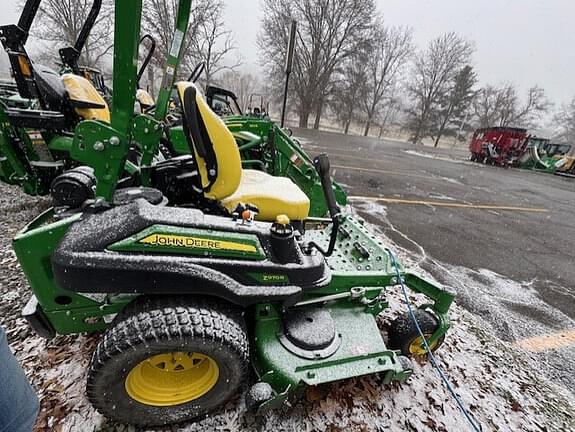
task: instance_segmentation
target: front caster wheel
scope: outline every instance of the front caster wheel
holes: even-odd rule
[[[388,331],[390,348],[400,350],[402,355],[409,357],[426,355],[426,347],[421,345],[423,341],[409,313],[405,313],[393,321],[390,326]],[[439,327],[439,321],[429,312],[419,309],[414,309],[414,314],[427,341]],[[444,340],[444,335],[429,345],[432,352],[441,346]]]
[[[149,298],[135,301],[104,335],[93,354],[88,375],[87,394],[89,399],[99,412],[117,422],[148,426],[157,426],[180,422],[204,415],[226,402],[246,379],[249,362],[248,340],[244,322],[239,311],[232,307],[214,302],[185,298]]]
[[[273,389],[270,384],[263,382],[258,382],[253,385],[248,391],[245,398],[246,406],[248,410],[256,410],[262,404],[273,398],[274,394]]]

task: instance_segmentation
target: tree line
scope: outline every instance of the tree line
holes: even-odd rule
[[[551,106],[542,88],[535,84],[522,99],[514,84],[478,86],[478,77],[473,65],[474,44],[460,35],[450,32],[436,36],[426,47],[418,48],[413,44],[413,32],[411,28],[386,25],[372,0],[263,0],[264,16],[258,40],[264,68],[272,84],[272,92],[278,93],[283,77],[283,62],[289,22],[295,19],[298,23],[297,46],[292,84],[293,108],[299,119],[299,127],[310,127],[310,117],[314,119],[312,127],[317,128],[327,108],[331,110],[346,134],[352,122],[363,124],[363,135],[368,135],[375,124],[379,127],[380,136],[390,126],[398,126],[409,133],[410,140],[415,143],[431,138],[437,146],[442,137],[458,135],[475,127],[499,126],[534,127],[547,114]]]
[[[181,77],[187,77],[198,64],[203,62],[205,66],[202,80],[205,85],[212,82],[217,76],[236,69],[242,62],[238,49],[230,31],[224,25],[223,14],[225,6],[224,0],[194,0],[192,4],[189,27],[179,71]],[[43,63],[56,65],[59,61],[58,48],[74,44],[92,6],[93,0],[45,0],[41,3],[34,25],[31,30],[32,34],[41,44],[37,60]],[[141,29],[142,35],[149,34],[154,37],[157,46],[145,80],[149,90],[153,95],[159,83],[157,79],[163,69],[173,33],[178,0],[144,0]],[[113,51],[113,32],[114,0],[104,0],[97,20],[91,32],[80,58],[80,64],[99,69],[109,74],[111,67],[111,55]],[[147,53],[148,46],[140,48],[141,58]],[[24,4],[22,0],[20,7]]]
[[[297,45],[290,85],[290,109],[297,117],[299,126],[319,128],[323,117],[333,118],[344,133],[348,133],[352,124],[360,124],[366,137],[375,127],[380,137],[392,128],[406,131],[414,144],[430,139],[436,146],[443,137],[463,138],[467,132],[477,127],[499,126],[536,127],[550,112],[552,106],[541,86],[533,85],[523,96],[513,83],[478,85],[478,76],[473,65],[474,43],[453,32],[439,35],[422,48],[414,45],[412,28],[405,26],[391,26],[385,23],[373,0],[262,0],[262,21],[257,40],[266,88],[256,76],[240,72],[238,68],[242,63],[237,44],[223,21],[224,0],[198,0],[193,2],[190,25],[179,75],[185,79],[198,63],[205,62],[204,85],[215,82],[237,92],[241,106],[247,106],[250,93],[265,92],[278,103],[283,89],[285,59],[290,21],[298,21],[296,41]],[[42,60],[56,63],[58,47],[73,44],[91,7],[92,0],[43,0],[32,35],[43,42]],[[145,0],[141,33],[151,33],[158,45],[145,82],[153,94],[157,85],[156,79],[163,67],[173,31],[177,0]],[[102,10],[82,55],[83,65],[109,70],[113,43],[113,0],[104,0]],[[552,115],[558,138],[575,142],[575,98],[568,104],[563,105]]]

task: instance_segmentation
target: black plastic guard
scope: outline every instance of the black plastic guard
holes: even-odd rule
[[[322,255],[304,255],[298,250],[297,262],[285,264],[276,263],[269,242],[269,224],[256,222],[248,225],[238,224],[229,218],[205,215],[199,210],[154,206],[139,198],[133,203],[113,208],[98,214],[84,214],[83,218],[71,226],[52,256],[52,265],[55,279],[61,288],[80,293],[190,294],[215,296],[243,306],[264,302],[285,302],[290,303],[299,299],[304,291],[324,286],[330,282],[331,275]],[[269,259],[257,261],[250,260],[141,252],[114,252],[107,250],[108,246],[156,224],[205,229],[217,231],[243,232],[257,235]],[[249,277],[249,273],[287,273],[290,283],[285,285],[261,285]]]
[[[50,339],[54,338],[56,334],[55,330],[44,313],[35,296],[32,296],[22,310],[22,315],[27,321],[30,326],[35,332],[39,336],[46,339]]]

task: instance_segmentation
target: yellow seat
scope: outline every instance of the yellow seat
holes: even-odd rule
[[[255,205],[260,210],[255,219],[266,221],[274,221],[277,215],[284,214],[293,220],[303,220],[308,216],[310,205],[309,199],[299,187],[286,177],[275,177],[260,171],[242,169],[239,150],[234,137],[225,124],[210,108],[192,82],[179,82],[177,87],[184,116],[184,128],[188,141],[192,143],[206,197],[220,201],[228,211],[233,211],[238,203]],[[208,175],[209,168],[205,159],[198,154],[198,144],[195,140],[204,142],[206,157],[211,150],[216,162],[213,166],[218,169],[216,177],[210,179]]]
[[[151,107],[155,104],[155,102],[153,98],[146,90],[142,89],[138,89],[136,95],[136,100],[140,105],[141,110],[142,112]]]
[[[74,74],[67,73],[62,75],[62,82],[74,107],[77,114],[85,120],[98,120],[110,123],[110,112],[107,104],[103,97],[98,92],[91,82],[85,78]]]
[[[255,205],[260,211],[256,219],[267,221],[273,221],[280,214],[285,214],[292,220],[303,220],[308,216],[310,205],[309,197],[292,181],[285,177],[275,177],[261,171],[244,169],[242,172],[240,183],[236,191],[231,195],[221,200],[221,202],[230,212],[234,210],[239,203],[249,203]]]

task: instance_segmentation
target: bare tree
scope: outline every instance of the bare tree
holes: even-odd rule
[[[342,67],[338,68],[333,86],[333,93],[330,99],[329,104],[337,119],[344,126],[344,133],[348,134],[351,123],[357,116],[360,104],[360,100],[364,97],[367,78],[364,64],[365,65],[367,53],[363,51],[359,51],[346,59]]]
[[[519,124],[525,127],[533,127],[537,125],[541,119],[542,116],[548,112],[552,104],[548,99],[543,88],[536,85],[528,89],[525,103],[512,113],[514,114],[507,118],[507,122]]]
[[[459,126],[464,120],[476,94],[474,87],[477,81],[477,77],[471,66],[465,65],[457,74],[454,78],[451,87],[440,102],[440,106],[437,111],[438,117],[436,124],[438,126],[436,129],[434,147],[437,147],[441,138],[445,133],[450,134],[454,132],[450,127],[450,122],[455,119]]]
[[[465,64],[469,63],[470,58],[474,50],[472,44],[455,33],[451,32],[442,35],[430,42],[427,49],[417,54],[414,61],[413,75],[412,82],[408,89],[413,101],[413,107],[407,111],[410,117],[408,127],[412,133],[411,141],[418,144],[424,137],[429,136],[433,128],[433,111],[438,107],[439,101],[443,98],[455,76]]]
[[[475,100],[474,105],[474,110],[478,125],[481,128],[494,126],[500,124],[500,114],[504,106],[509,106],[509,99],[512,94],[514,98],[514,89],[510,84],[503,87],[497,88],[491,85],[487,85],[478,92],[478,96]]]
[[[402,103],[401,98],[397,96],[397,92],[395,90],[388,99],[387,97],[383,109],[381,109],[378,118],[378,123],[379,129],[378,138],[381,139],[383,135],[389,132],[391,126],[397,124],[398,117],[402,109]]]
[[[557,128],[556,139],[568,143],[575,144],[575,97],[567,104],[563,104],[555,115],[553,120]]]
[[[93,0],[44,0],[40,5],[34,27],[32,29],[32,36],[47,44],[41,55],[44,62],[59,63],[58,48],[74,45],[75,42],[92,7]],[[113,30],[113,2],[109,0],[104,0],[101,10],[84,48],[80,60],[80,64],[91,67],[97,67],[102,68],[103,64],[102,60],[112,52],[113,44],[112,40]]]
[[[217,83],[221,85],[221,86],[234,92],[238,99],[238,103],[243,110],[249,105],[249,99],[251,95],[262,91],[259,86],[257,77],[249,73],[244,73],[232,70],[228,70],[221,74],[217,80]]]
[[[158,69],[163,70],[174,32],[176,13],[179,0],[144,0],[144,7],[145,13],[142,14],[142,33],[150,33],[156,41],[157,45],[155,53],[151,63],[148,76],[149,80],[148,84],[151,92],[154,93],[155,87],[154,79],[156,75],[153,70]],[[190,20],[188,26],[188,30],[183,48],[183,53],[179,73],[180,77],[187,77],[196,65],[202,60],[201,56],[194,48],[198,45],[195,39],[199,33],[199,27],[212,15],[218,13],[218,9],[221,5],[221,0],[197,0],[192,3],[192,8],[190,12]]]
[[[390,94],[400,80],[402,72],[412,52],[412,30],[406,27],[386,27],[380,19],[374,24],[373,33],[367,53],[364,66],[366,71],[365,92],[360,102],[366,117],[364,136],[368,135],[372,123],[382,103],[390,98]]]
[[[229,54],[237,50],[231,31],[225,29],[224,25],[223,16],[224,5],[222,1],[218,0],[214,12],[206,16],[204,20],[199,23],[197,34],[193,38],[193,47],[200,61],[204,62],[205,66],[204,74],[206,86],[210,84],[214,76],[220,72],[226,70],[233,70],[242,64],[241,60],[238,56],[234,62],[227,62]]]
[[[262,63],[267,69],[268,74],[275,82],[278,89],[283,76],[290,20],[294,19],[298,21],[297,44],[291,83],[291,88],[296,96],[300,127],[308,127],[309,116],[315,111],[316,116],[314,126],[318,127],[327,97],[332,89],[334,74],[337,66],[354,52],[365,42],[367,33],[375,15],[375,4],[373,0],[264,0],[262,28],[258,37],[258,45],[263,59]]]
[[[527,128],[535,126],[544,114],[547,113],[551,105],[545,94],[544,90],[538,86],[534,86],[528,89],[524,104],[521,103],[516,87],[512,84],[507,84],[500,87],[489,85],[481,89],[474,105],[475,114],[480,127],[505,126],[523,127]]]

